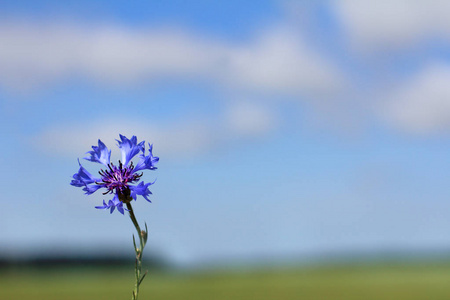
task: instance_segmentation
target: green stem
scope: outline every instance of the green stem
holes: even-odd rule
[[[132,294],[132,300],[138,300],[139,287],[147,272],[141,277],[142,261],[142,255],[145,245],[147,238],[147,231],[141,230],[139,225],[137,221],[132,208],[131,203],[126,203],[130,218],[132,221],[135,227],[139,237],[140,247],[136,247],[135,239],[133,235],[134,246],[136,255],[135,272],[135,277],[136,281],[135,283],[135,287]]]

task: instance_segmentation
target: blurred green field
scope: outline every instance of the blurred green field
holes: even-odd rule
[[[222,300],[237,299],[275,299],[286,300],[291,299],[330,300],[339,299],[346,300],[415,299],[419,300],[438,299],[446,300],[450,299],[450,264],[428,265],[395,265],[337,266],[291,269],[280,269],[252,271],[209,271],[189,273],[176,273],[160,272],[149,276],[144,281],[140,299],[158,300],[189,299],[201,300],[206,299]],[[86,269],[61,271],[55,270],[41,271],[19,270],[0,272],[0,299],[67,300],[84,299],[82,300],[99,299],[117,300],[130,299],[133,282],[133,271],[116,269],[99,271]]]

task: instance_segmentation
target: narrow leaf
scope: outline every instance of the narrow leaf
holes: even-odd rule
[[[136,244],[135,238],[133,234],[133,242],[135,250],[136,253],[138,250]]]
[[[146,222],[145,224],[145,228],[144,241],[144,245],[147,241],[148,235],[148,228]]]
[[[148,269],[141,278],[139,282],[139,286],[147,274],[148,273]]]

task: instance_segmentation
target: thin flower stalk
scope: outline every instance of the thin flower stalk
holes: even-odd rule
[[[144,248],[146,244],[148,233],[148,229],[145,223],[145,231],[140,229],[140,227],[137,221],[132,208],[131,203],[127,203],[127,207],[129,214],[130,218],[134,225],[138,234],[139,238],[140,247],[137,247],[134,235],[133,236],[133,240],[135,251],[136,256],[135,269],[135,287],[132,293],[132,300],[137,300],[139,292],[139,287],[141,283],[145,277],[148,271],[145,272],[141,278],[142,266],[142,257]]]

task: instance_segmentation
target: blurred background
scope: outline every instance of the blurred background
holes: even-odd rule
[[[93,208],[109,198],[100,193],[88,196],[68,183],[78,168],[77,160],[100,138],[112,151],[113,161],[120,157],[116,142],[119,133],[155,144],[153,154],[160,157],[159,169],[145,174],[144,181],[158,180],[152,187],[152,205],[141,198],[134,205],[138,220],[149,225],[149,243],[144,257],[152,275],[144,287],[141,299],[328,299],[447,299],[450,295],[450,217],[449,186],[450,152],[450,1],[283,1],[269,0],[247,1],[180,0],[160,1],[84,1],[0,1],[0,145],[2,152],[0,231],[0,299],[121,299],[129,296],[133,283],[132,224],[128,217]],[[99,165],[86,161],[82,164],[93,174],[99,170]]]

